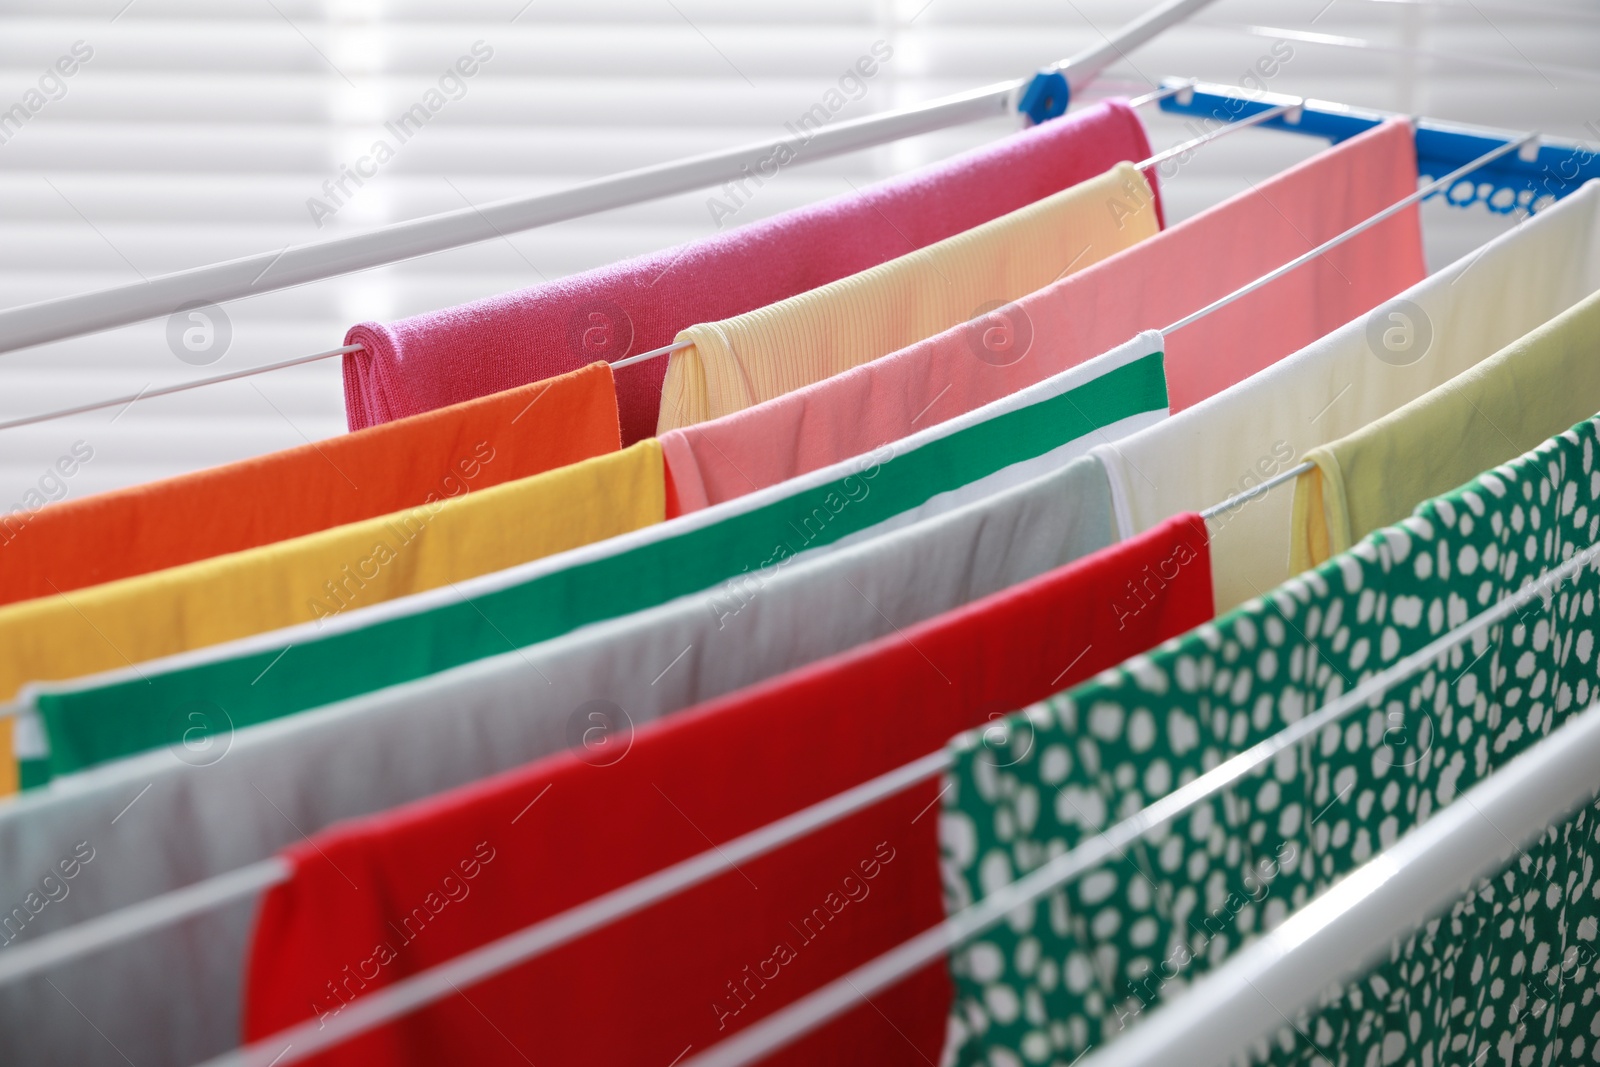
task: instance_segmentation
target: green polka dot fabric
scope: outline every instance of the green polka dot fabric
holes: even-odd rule
[[[954,953],[950,1062],[1005,1067],[1072,1062],[1205,973],[1596,699],[1595,608],[1600,576],[1590,568],[1362,709],[1147,839]],[[1224,616],[1059,696],[954,741],[940,828],[948,908],[963,908],[1318,708],[1595,542],[1600,530],[1597,424],[1592,419],[1368,537],[1350,551]],[[1594,825],[1589,813],[1553,834],[1490,885],[1397,949],[1391,961],[1288,1028],[1259,1058],[1276,1063],[1467,1065],[1569,1063],[1597,1049],[1594,966],[1567,962],[1595,946]]]
[[[1600,810],[1592,806],[1548,832],[1496,876],[1479,883],[1449,911],[1391,949],[1387,959],[1281,1031],[1252,1057],[1259,1062],[1317,1065],[1521,1065],[1549,1067],[1600,1062],[1600,975],[1596,975],[1597,888],[1595,862],[1600,856]]]

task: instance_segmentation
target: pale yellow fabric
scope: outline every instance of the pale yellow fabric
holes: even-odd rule
[[[652,438],[622,450],[505,484],[270,545],[0,608],[0,701],[10,701],[25,682],[73,678],[318,619],[468,579],[627,532],[664,520],[664,480],[660,445]],[[0,793],[16,791],[15,769],[8,719],[0,752]]]
[[[1451,490],[1516,457],[1600,411],[1600,293],[1596,293],[1490,357],[1354,433],[1305,453],[1315,467],[1297,479],[1294,492],[1290,567],[1298,574],[1351,547],[1372,531],[1408,517],[1417,504]]]
[[[1106,173],[972,229],[844,279],[731,319],[690,326],[676,338],[693,346],[671,354],[664,383],[657,433],[716,418],[821,380],[921,341],[1108,257],[1159,232],[1155,198],[1140,171],[1123,162]],[[1158,324],[1130,324],[1129,331]]]

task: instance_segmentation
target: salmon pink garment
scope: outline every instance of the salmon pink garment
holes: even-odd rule
[[[0,604],[47,596],[267,545],[534,475],[620,448],[617,408],[610,367],[602,362],[539,382],[374,428],[167,479],[51,505],[34,512],[0,516]]]
[[[365,345],[366,351],[344,357],[346,408],[351,429],[370,426],[571,370],[597,359],[611,361],[669,344],[680,329],[741,314],[843,278],[989,221],[1103,172],[1119,161],[1147,159],[1151,151],[1141,121],[1123,101],[1109,101],[1040,125],[952,159],[853,192],[688,243],[546,284],[385,324],[363,323],[350,330],[345,343]],[[624,444],[655,434],[666,359],[654,359],[618,371],[617,388]]]
[[[1212,599],[1204,522],[1193,514],[917,626],[650,725],[634,735],[620,759],[613,748],[577,749],[474,785],[316,835],[288,852],[293,877],[268,892],[255,932],[247,977],[246,1038],[342,1010],[347,1001],[493,940],[936,751],[955,733],[1041,699],[1210,619]],[[668,1065],[691,1047],[697,1052],[943,919],[936,834],[939,782],[931,780],[631,917],[308,1061],[320,1065],[526,1064]],[[943,960],[764,1063],[906,1065],[938,1062],[952,990]]]
[[[669,476],[668,515],[696,510],[870,450],[992,401],[1108,350],[1139,330],[1163,328],[1300,255],[1415,191],[1417,175],[1411,126],[1398,120],[1348,140],[1133,247],[1004,307],[883,358],[728,416],[660,436]],[[1165,351],[1171,409],[1175,414],[1310,343],[1426,277],[1420,223],[1414,208],[1398,214],[1320,258],[1168,337]]]

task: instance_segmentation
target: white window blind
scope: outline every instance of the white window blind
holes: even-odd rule
[[[0,304],[19,305],[447,209],[546,190],[624,169],[777,134],[837,87],[850,97],[840,118],[1014,77],[1087,46],[1149,5],[1143,0],[531,0],[10,0],[0,21]],[[1361,105],[1600,140],[1600,9],[1579,0],[1425,4],[1380,0],[1222,0],[1200,18],[1141,49],[1108,73],[1098,91],[1134,94],[1167,74],[1236,84],[1261,56],[1282,55],[1270,88]],[[387,268],[227,305],[231,341],[218,361],[201,367],[178,358],[168,325],[157,321],[0,356],[0,420],[333,348],[353,322],[397,317],[536,283],[812,201],[975,145],[1009,129],[995,121],[784,171],[730,215],[714,218],[708,191],[621,210]],[[330,436],[345,427],[337,360],[0,434],[0,511],[8,511],[31,490],[74,497]],[[1320,141],[1252,130],[1207,147],[1166,186],[1170,217],[1180,219],[1317,150]],[[1495,216],[1434,205],[1426,213],[1431,261],[1438,266],[1512,223]],[[1375,51],[1250,34],[1250,25],[1368,41],[1399,51]],[[874,77],[840,86],[841,75],[875,46],[893,51]],[[1185,138],[1181,123],[1146,109],[1157,148]],[[74,447],[94,453],[69,479],[47,474]]]

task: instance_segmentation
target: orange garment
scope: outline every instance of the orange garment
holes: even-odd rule
[[[600,361],[573,372],[327,440],[184,475],[0,517],[0,604],[47,596],[274,543],[537,474],[620,449],[619,421],[610,365]],[[59,462],[74,465],[85,458],[80,452]]]

